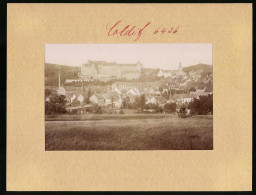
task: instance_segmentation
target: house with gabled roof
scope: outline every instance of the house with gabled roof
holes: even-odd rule
[[[66,91],[64,87],[62,86],[60,87],[56,90],[58,95],[66,95]]]
[[[119,94],[120,96],[122,92],[120,92],[122,91],[117,88],[113,88],[112,91],[113,92],[115,92]]]
[[[134,87],[133,83],[129,82],[124,82],[118,81],[114,83],[111,85],[112,92],[113,91],[116,89],[118,89],[120,91],[124,90],[128,90],[130,88]]]
[[[94,104],[101,105],[101,106],[105,104],[105,100],[104,96],[103,96],[100,94],[93,94],[89,99],[92,104]]]
[[[161,107],[162,107],[167,103],[167,99],[162,96],[155,96],[147,100],[145,104],[155,104]]]
[[[85,98],[84,97],[82,94],[80,94],[77,96],[77,100],[82,104]]]
[[[134,96],[140,96],[140,94],[139,90],[135,87],[132,88],[131,88],[127,91],[126,95],[130,94]]]
[[[165,70],[161,69],[158,73],[158,77],[162,77],[166,78],[174,76],[173,75],[173,71],[171,70]]]
[[[192,102],[194,99],[198,99],[200,97],[197,95],[193,94],[189,93],[191,94],[174,94],[172,98],[174,98],[172,99],[178,103],[184,104]]]

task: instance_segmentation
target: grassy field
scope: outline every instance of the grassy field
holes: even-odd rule
[[[152,119],[171,118],[177,118],[177,115],[175,114],[162,114],[164,113],[152,114],[133,113],[129,114],[74,114],[70,115],[68,114],[50,115],[46,115],[45,117],[45,121],[82,121],[101,120],[117,120],[136,119]],[[212,115],[203,115],[199,116],[193,116],[195,119],[195,117],[212,119]]]
[[[134,115],[110,115],[113,117],[102,115],[86,116],[80,116],[77,121],[72,117],[68,118],[66,115],[66,120],[58,121],[56,117],[48,117],[52,119],[45,122],[45,126],[46,130],[45,135],[45,149],[48,150],[209,150],[213,149],[213,120],[212,116],[197,116],[186,118],[179,118],[175,115],[162,115],[140,115],[139,118]]]

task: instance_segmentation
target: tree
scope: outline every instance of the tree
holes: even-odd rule
[[[96,104],[93,104],[92,109],[92,113],[95,114],[102,114],[103,110],[102,107]]]
[[[168,103],[164,105],[164,112],[168,113],[172,113],[176,112],[176,107],[177,107],[176,103]]]
[[[210,111],[212,115],[213,113],[213,95],[211,94],[212,95],[208,95],[208,105],[209,113]]]
[[[51,95],[49,101],[47,102],[45,102],[45,113],[48,114],[57,114],[66,113],[66,97],[64,95],[60,95],[55,94]]]
[[[130,99],[127,95],[124,99],[123,97],[123,107],[126,108],[128,107],[130,100]]]
[[[195,87],[190,87],[189,92],[195,92],[196,91]]]
[[[89,104],[90,102],[90,98],[92,94],[91,88],[90,90],[89,88],[86,98],[84,100],[86,104]]]
[[[114,107],[114,98],[112,94],[111,99],[111,104],[113,110]]]
[[[74,106],[79,106],[80,104],[80,100],[79,102],[77,98],[76,98],[72,101],[71,105]]]
[[[156,109],[154,110],[158,113],[162,113],[164,111],[163,108],[157,105]]]
[[[179,117],[185,118],[186,116],[186,105],[182,104],[180,107],[179,112],[178,113]]]
[[[188,104],[188,108],[191,109],[191,114],[196,114],[203,115],[213,111],[213,95],[210,95],[206,96],[200,96],[199,99],[194,99],[194,101],[193,101]]]
[[[150,109],[149,104],[145,104],[144,109],[149,110]]]
[[[45,97],[47,97],[51,95],[52,93],[53,92],[49,89],[45,89]]]
[[[120,114],[124,114],[124,112],[122,108],[120,111]]]
[[[158,106],[157,104],[149,103],[148,105],[149,109],[153,109],[156,110]]]
[[[140,97],[136,96],[135,99],[134,103],[133,104],[133,108],[139,108],[140,106]]]
[[[145,96],[144,94],[140,96],[140,100],[139,105],[140,103],[141,112],[142,112],[146,101]]]
[[[83,79],[82,82],[82,87],[84,89],[82,89],[84,93],[85,89],[85,83]]]

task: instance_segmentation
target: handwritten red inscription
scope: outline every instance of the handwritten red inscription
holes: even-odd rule
[[[137,41],[142,35],[143,31],[145,31],[151,23],[151,22],[146,23],[143,27],[140,28],[135,26],[136,25],[127,25],[122,27],[120,23],[123,21],[119,20],[110,27],[107,24],[106,27],[107,31],[108,29],[107,35],[110,36],[114,36],[118,35],[122,37],[123,36],[133,36],[135,37],[134,41]],[[174,34],[178,32],[179,26],[175,28],[174,27],[168,28],[170,29],[163,27],[159,27],[152,32],[154,35],[157,34],[171,33]]]
[[[173,34],[177,33],[179,26],[174,29],[174,27],[172,27],[168,30],[167,28],[163,28],[159,27],[159,28],[155,30],[153,34],[162,33],[160,34],[169,33],[173,33]]]
[[[136,26],[127,25],[121,30],[118,29],[118,25],[122,22],[121,21],[120,19],[119,21],[115,23],[112,27],[108,28],[108,24],[106,27],[106,29],[110,30],[108,32],[108,36],[112,36],[120,34],[118,35],[123,36],[136,36],[135,40],[133,41],[136,41],[141,37],[142,33],[146,28],[146,27],[150,25],[151,22],[148,22],[144,27],[140,28],[136,28]]]

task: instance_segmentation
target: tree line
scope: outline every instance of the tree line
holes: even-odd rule
[[[130,101],[129,97],[123,98],[123,104],[121,108],[122,114],[124,108],[131,109],[137,109],[139,113],[147,112],[151,111],[155,113],[176,113],[177,108],[190,109],[190,114],[195,115],[204,115],[209,113],[213,113],[213,95],[204,96],[200,96],[199,99],[195,99],[191,102],[187,104],[179,105],[175,103],[167,103],[163,106],[159,106],[156,102],[156,104],[151,104],[153,103],[146,104],[146,100],[145,95],[135,97],[134,103],[129,103]],[[66,96],[62,95],[58,95],[57,93],[52,93],[49,89],[45,89],[45,97],[48,97],[48,99],[45,103],[45,114],[62,114],[67,113],[66,107],[67,103]],[[114,109],[113,102],[113,98],[111,98],[111,105],[107,106],[108,107],[93,104],[91,109],[88,110],[93,113],[97,114],[106,113],[116,113],[116,109]],[[90,104],[90,99],[89,99],[93,92],[88,91],[87,97],[84,98],[83,104]],[[71,103],[71,106],[78,106],[82,104],[76,99]]]

